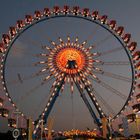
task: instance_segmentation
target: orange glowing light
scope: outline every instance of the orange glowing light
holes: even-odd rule
[[[78,67],[78,71],[79,70],[83,69],[83,68],[85,64],[85,57],[82,51],[79,50],[75,48],[65,48],[61,50],[60,50],[57,55],[56,58],[56,63],[59,69],[70,74],[73,74],[77,72],[77,70]],[[77,66],[77,68],[74,69],[70,69],[66,68],[66,66],[68,62],[68,60],[70,61],[75,60]]]

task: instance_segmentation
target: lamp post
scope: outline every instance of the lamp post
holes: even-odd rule
[[[17,108],[16,111],[14,113],[16,116],[16,129],[13,130],[13,136],[15,139],[16,140],[17,140],[18,136],[19,138],[20,133],[18,127],[19,120],[19,116],[21,113]]]

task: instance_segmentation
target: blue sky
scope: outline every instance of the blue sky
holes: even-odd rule
[[[105,14],[108,15],[109,19],[114,19],[117,21],[117,25],[121,25],[125,27],[125,31],[131,33],[134,40],[137,41],[139,47],[140,42],[139,38],[140,34],[140,27],[139,29],[140,21],[140,16],[139,18],[140,8],[139,10],[140,1],[138,0],[131,0],[123,1],[119,0],[115,1],[109,0],[104,1],[100,0],[72,0],[74,1],[66,0],[35,0],[37,1],[31,0],[26,1],[24,0],[19,0],[21,1],[15,0],[10,1],[8,0],[2,0],[0,6],[0,35],[7,32],[9,27],[15,25],[16,21],[19,19],[23,19],[26,13],[27,14],[32,14],[36,10],[43,10],[44,7],[52,7],[55,5],[64,6],[62,5],[67,5],[71,6],[78,5],[82,8],[86,7],[92,10],[98,10],[101,15]],[[60,101],[55,105],[58,106],[56,105],[60,106],[52,113],[52,117],[54,112],[55,116],[55,119],[56,117],[55,124],[57,126],[54,126],[56,130],[60,128],[61,124],[60,122],[65,118],[60,116],[66,116],[65,123],[66,124],[62,129],[66,129],[67,124],[69,127],[69,129],[73,127],[74,126],[69,123],[73,120],[72,119],[71,99],[67,100],[66,99],[70,98],[70,95],[66,96],[64,96],[60,97],[62,101]],[[75,103],[75,112],[78,111],[80,105],[81,110],[76,114],[75,119],[78,122],[74,124],[78,128],[84,129],[88,127],[92,128],[92,120],[88,112],[83,104],[80,100],[79,96],[74,95],[76,98],[74,99]],[[49,32],[53,29],[60,31],[56,26],[56,22],[60,23],[59,19],[58,21],[54,21],[50,22],[51,26],[49,24],[47,25],[51,27]],[[1,119],[0,128],[2,131],[7,129],[6,125],[6,121],[5,119]],[[80,27],[84,27],[85,24],[87,25],[88,23],[84,23],[84,21],[81,21],[82,23],[79,21],[74,20],[74,23],[76,26],[78,21],[80,23],[79,28],[80,31]],[[24,45],[26,45],[26,41],[22,38],[21,37],[21,42],[23,41]],[[119,99],[115,102],[113,106],[115,107],[119,101]],[[13,91],[13,94],[16,87],[16,86],[10,89]],[[66,26],[61,30],[67,31],[67,30]],[[25,108],[23,103],[20,108]],[[36,99],[34,101],[38,99],[38,95],[35,95]],[[36,102],[34,102],[32,106],[35,106]],[[64,103],[69,108],[64,107]],[[28,111],[25,109],[25,111],[28,115]],[[43,97],[44,96],[45,98],[45,92],[42,96]],[[55,31],[53,31],[52,35],[50,34],[51,37]],[[58,38],[56,37],[53,39],[55,40]],[[46,25],[42,25],[42,29],[43,27]],[[14,97],[14,94],[10,95]],[[40,95],[40,101],[42,97]],[[57,120],[57,114],[59,114]],[[39,33],[39,28],[37,32]],[[67,92],[66,90],[63,94]],[[90,28],[87,30],[90,31]],[[17,44],[20,43],[20,42],[17,42]],[[62,19],[63,21],[66,19]],[[70,24],[71,22],[68,21]],[[63,36],[67,36],[67,33],[66,35]],[[60,35],[62,35],[61,32]],[[31,97],[30,96],[29,101]],[[99,39],[99,34],[98,37]]]

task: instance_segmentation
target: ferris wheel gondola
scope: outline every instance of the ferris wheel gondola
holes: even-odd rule
[[[132,113],[130,114],[129,114],[126,116],[128,121],[128,123],[130,123],[134,122],[136,118],[136,114]]]
[[[16,120],[13,118],[8,118],[8,126],[14,128],[16,128]]]
[[[136,97],[137,102],[140,103],[140,94],[137,94]]]
[[[9,115],[9,110],[5,108],[0,108],[0,116],[7,118]]]
[[[119,124],[119,126],[118,124],[119,132],[123,132],[124,131],[123,124]]]
[[[138,104],[135,104],[131,107],[133,108],[133,112],[138,113],[136,112],[140,112],[140,103],[136,103]]]
[[[3,105],[4,100],[1,98],[0,99],[0,107],[4,106]]]

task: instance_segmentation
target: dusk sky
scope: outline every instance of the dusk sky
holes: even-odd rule
[[[78,35],[80,43],[90,37],[88,36],[93,36],[93,39],[89,39],[87,46],[97,43],[105,38],[111,34],[100,27],[98,28],[95,34],[96,25],[88,21],[82,19],[70,18],[56,18],[41,23],[34,26],[21,35],[14,44],[11,50],[7,59],[6,66],[6,77],[9,93],[15,103],[29,118],[30,115],[33,119],[37,119],[38,115],[41,113],[44,108],[49,96],[49,90],[53,81],[53,79],[40,88],[34,89],[40,83],[43,78],[43,76],[23,82],[23,84],[19,83],[15,84],[14,82],[17,81],[17,74],[21,74],[21,78],[30,76],[41,68],[37,68],[32,69],[31,67],[27,68],[19,67],[11,67],[11,65],[25,65],[32,64],[40,60],[37,58],[32,58],[26,54],[34,55],[44,51],[41,48],[41,45],[50,45],[47,41],[47,36],[51,39],[56,42],[58,42],[58,37],[62,37],[62,39],[66,40],[68,34],[73,42]],[[46,7],[52,8],[53,6],[57,5],[61,7],[65,5],[69,5],[71,7],[77,5],[81,8],[88,8],[92,11],[93,10],[98,10],[100,15],[108,15],[108,19],[113,19],[117,21],[117,26],[125,26],[125,32],[131,33],[132,39],[137,42],[139,49],[140,39],[140,27],[139,29],[140,21],[140,15],[139,17],[140,9],[140,0],[129,0],[125,1],[119,0],[114,1],[112,0],[108,0],[104,1],[100,0],[36,0],[11,0],[13,1],[5,0],[1,0],[0,7],[0,35],[8,32],[9,26],[14,26],[19,19],[24,19],[26,14],[33,14],[35,10],[42,10]],[[63,93],[61,93],[50,115],[54,119],[54,123],[53,130],[66,130],[74,128],[82,129],[86,129],[88,128],[92,129],[96,127],[90,114],[82,100],[78,91],[74,86],[74,90],[73,101],[72,99],[69,87],[67,84]],[[116,115],[124,104],[126,101],[117,96],[113,95],[108,91],[93,81],[91,81],[94,87],[114,111]],[[122,93],[127,97],[129,93],[131,83],[129,83],[110,78],[111,77],[103,77],[97,74],[103,81],[110,85],[114,88]],[[100,67],[106,71],[127,77],[131,79],[131,73],[130,66],[128,63],[128,66]],[[116,48],[121,46],[113,36],[112,38],[108,40],[98,48],[92,51],[95,52],[105,52],[111,49]],[[115,61],[128,61],[127,55],[124,50],[114,55],[99,58],[99,60],[104,61],[114,60]],[[7,120],[4,118],[0,118],[0,131],[4,131],[9,129],[7,126]],[[105,108],[103,103],[99,101],[105,112],[110,116],[110,112]],[[26,97],[26,94],[33,89],[33,93],[32,93]],[[4,92],[0,91],[0,96],[4,97]],[[4,105],[10,108],[9,103]],[[34,47],[35,44],[40,46]]]

